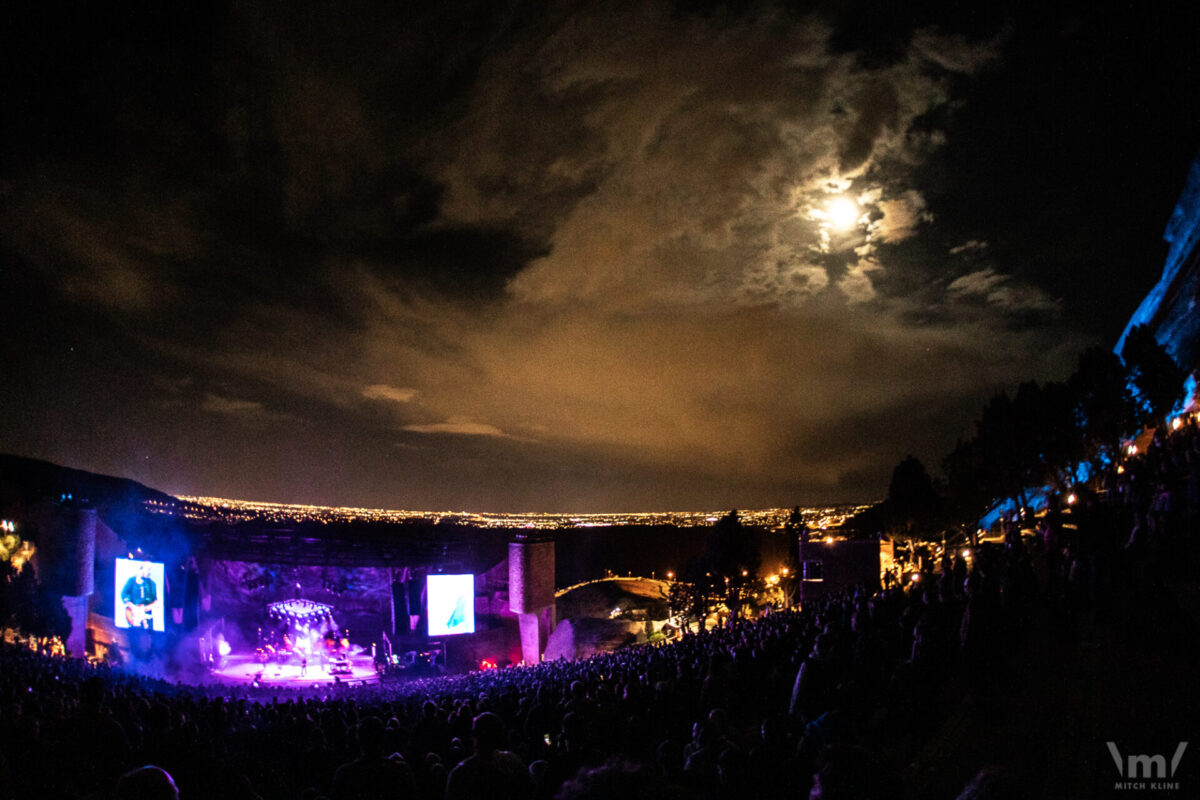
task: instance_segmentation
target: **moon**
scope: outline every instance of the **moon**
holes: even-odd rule
[[[859,205],[852,199],[845,196],[840,196],[831,200],[828,205],[829,220],[833,228],[840,231],[848,231],[856,225],[860,214]]]

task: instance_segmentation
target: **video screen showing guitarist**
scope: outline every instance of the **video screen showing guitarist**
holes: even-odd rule
[[[134,569],[133,573],[124,583],[119,595],[123,620],[118,617],[118,626],[162,631],[164,627],[159,611],[162,601],[158,583],[154,578],[156,564],[146,561],[129,563]]]

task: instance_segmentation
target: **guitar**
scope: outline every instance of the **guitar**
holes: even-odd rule
[[[158,605],[157,601],[143,605],[137,605],[130,603],[125,603],[125,619],[130,627],[153,627],[153,618],[154,612]]]

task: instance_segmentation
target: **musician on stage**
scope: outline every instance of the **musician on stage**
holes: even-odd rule
[[[153,613],[158,601],[157,586],[150,576],[152,566],[149,562],[141,562],[136,573],[126,581],[121,593],[121,599],[125,606],[126,618],[131,627],[140,627],[148,630],[153,627]]]

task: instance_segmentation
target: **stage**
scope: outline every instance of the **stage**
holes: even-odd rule
[[[348,657],[350,670],[348,674],[330,674],[331,664],[322,665],[314,658],[309,660],[306,668],[302,667],[299,660],[294,658],[283,664],[272,662],[260,663],[254,654],[231,654],[225,658],[223,668],[211,670],[211,674],[214,679],[221,682],[244,684],[252,684],[261,672],[258,684],[266,686],[299,688],[338,682],[355,685],[379,683],[379,678],[372,659],[365,655],[353,655]]]

